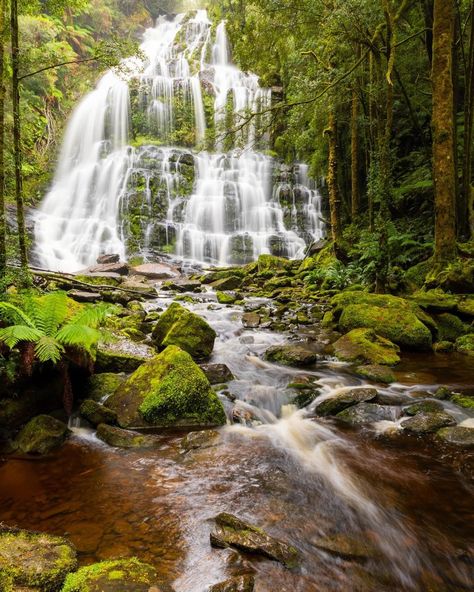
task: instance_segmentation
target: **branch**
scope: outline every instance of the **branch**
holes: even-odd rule
[[[58,68],[66,65],[79,64],[98,60],[104,56],[98,55],[91,58],[87,58],[80,60],[75,60],[67,61],[44,67],[38,70],[24,75],[18,78],[19,81],[36,75],[45,71]]]

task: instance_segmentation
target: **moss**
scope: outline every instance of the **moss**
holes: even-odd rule
[[[469,327],[456,316],[449,313],[444,313],[434,317],[438,328],[438,339],[441,341],[450,341],[454,342],[459,337],[463,336],[469,332]]]
[[[211,283],[211,287],[216,291],[233,290],[240,288],[242,284],[242,278],[236,275],[229,275],[231,276],[224,277],[216,280]]]
[[[324,314],[321,325],[326,328],[330,328],[334,326],[335,324],[335,316],[333,311],[332,310],[330,311],[326,311]]]
[[[258,274],[259,276],[270,274],[269,277],[273,277],[274,273],[280,271],[287,271],[291,269],[293,265],[293,262],[287,259],[267,254],[263,254],[259,256],[257,263],[258,269]]]
[[[93,425],[97,425],[102,423],[109,424],[115,424],[117,419],[116,413],[93,400],[88,399],[83,402],[80,407],[80,414],[88,420]]]
[[[48,415],[39,415],[31,420],[20,432],[14,442],[14,447],[24,453],[45,454],[63,443],[69,434],[66,424]]]
[[[474,318],[474,297],[467,297],[459,301],[457,305],[457,311],[462,315],[472,318]]]
[[[470,259],[459,259],[449,264],[446,268],[441,271],[435,269],[433,273],[428,277],[426,282],[428,287],[437,287],[449,292],[467,294],[474,292],[474,260]]]
[[[216,294],[217,299],[219,303],[224,304],[234,304],[238,297],[235,293],[233,293],[217,291]]]
[[[410,300],[416,302],[421,307],[427,310],[441,312],[451,311],[455,310],[459,299],[457,296],[447,293],[439,289],[431,289],[433,290],[419,291],[410,296]]]
[[[469,334],[461,337],[456,340],[455,345],[455,349],[460,353],[472,356],[474,356],[474,332]]]
[[[102,592],[103,590],[120,592],[124,590],[134,590],[134,592],[148,592],[150,586],[157,585],[157,576],[156,571],[151,565],[141,562],[136,558],[109,561],[105,561],[81,568],[75,573],[67,576],[62,592]]]
[[[400,351],[399,347],[390,341],[378,335],[371,329],[359,328],[351,331],[334,343],[334,348],[336,356],[343,361],[356,362],[367,362],[373,364],[393,365],[397,364],[400,360],[398,353]]]
[[[99,402],[103,400],[114,393],[117,388],[123,383],[126,375],[106,372],[104,373],[95,374],[88,379],[87,392],[88,398]]]
[[[385,366],[376,364],[371,364],[367,365],[359,366],[355,369],[357,375],[372,381],[377,382],[388,384],[396,381],[396,377],[392,371]]]
[[[463,408],[468,409],[474,409],[474,397],[472,396],[459,394],[455,393],[457,394],[453,394],[450,398],[450,401]]]
[[[429,260],[423,261],[413,266],[406,271],[404,275],[404,280],[407,287],[409,291],[413,291],[420,288],[424,285],[426,277],[432,267],[432,262]]]
[[[96,434],[99,439],[111,446],[123,448],[155,448],[161,445],[161,440],[155,436],[141,433],[136,431],[122,429],[104,423],[98,425],[97,428]]]
[[[94,274],[95,275],[90,274],[86,275],[76,275],[74,276],[76,280],[89,284],[97,286],[117,286],[121,281],[120,279],[113,276],[105,276]]]

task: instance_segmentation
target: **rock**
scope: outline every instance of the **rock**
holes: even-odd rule
[[[453,393],[452,393],[451,389],[446,386],[440,386],[433,395],[433,397],[440,400],[444,400],[450,398]]]
[[[63,538],[43,533],[36,533],[18,529],[5,527],[0,525],[0,572],[12,587],[1,588],[7,592],[25,589],[48,592],[59,590],[68,573],[74,571],[77,567],[76,550],[70,542]]]
[[[474,397],[473,395],[457,393],[453,393],[450,398],[451,402],[465,409],[474,409]]]
[[[66,424],[48,415],[39,415],[28,422],[24,428],[20,431],[13,444],[14,448],[23,453],[40,454],[45,454],[58,447],[65,441],[70,432]]]
[[[317,354],[301,345],[295,345],[289,344],[287,345],[280,345],[272,346],[266,350],[264,356],[266,360],[284,365],[298,367],[303,367],[311,365],[315,363],[317,359]]]
[[[152,285],[140,281],[128,279],[122,283],[122,288],[132,291],[137,292],[144,297],[151,298],[156,298],[157,294],[156,288]],[[129,300],[133,297],[129,296]],[[134,300],[137,297],[133,296]]]
[[[117,263],[120,261],[120,255],[118,254],[103,254],[98,257],[96,261],[98,265]]]
[[[397,417],[397,413],[398,409],[392,406],[384,406],[372,403],[360,403],[344,410],[336,415],[337,418],[352,425],[357,425],[376,422],[385,420],[394,421]]]
[[[116,286],[122,282],[123,278],[120,274],[110,272],[101,274],[102,273],[89,272],[85,271],[74,275],[75,279],[82,282],[96,286]],[[64,284],[65,287],[72,287],[77,286],[77,282],[75,283],[65,281]],[[63,282],[60,283],[63,285]]]
[[[59,376],[55,379],[49,380],[44,388],[37,385],[26,388],[22,388],[22,392],[17,396],[13,397],[9,396],[4,398],[0,398],[0,428],[12,429],[23,425],[35,416],[53,411],[62,407],[63,383]]]
[[[204,430],[200,431],[191,432],[181,441],[180,445],[183,450],[187,452],[198,449],[209,448],[215,446],[220,436],[219,432],[215,430]]]
[[[344,559],[364,560],[378,554],[377,550],[369,542],[341,533],[324,537],[311,541],[311,544],[333,555],[335,555]]]
[[[132,268],[134,273],[145,277],[150,279],[165,280],[175,278],[180,276],[179,272],[177,269],[165,264],[159,263],[146,263]]]
[[[67,576],[62,592],[167,592],[171,589],[161,585],[155,568],[135,558],[99,562],[81,568],[75,573]]]
[[[404,431],[415,434],[422,434],[435,432],[444,427],[455,425],[456,422],[452,415],[443,411],[438,411],[434,412],[420,412],[409,419],[402,422],[401,426]]]
[[[255,577],[251,574],[246,574],[244,575],[236,576],[214,585],[209,588],[209,592],[253,592],[255,583]]]
[[[197,291],[201,289],[201,282],[198,280],[193,280],[186,278],[180,279],[167,281],[162,285],[162,289],[172,290],[180,292],[193,292]]]
[[[456,340],[455,344],[455,348],[457,352],[470,356],[474,356],[474,333],[470,333],[461,337]]]
[[[215,281],[210,284],[210,287],[217,291],[235,290],[241,287],[242,283],[242,278],[238,276],[232,275],[227,277],[222,278]]]
[[[404,410],[405,414],[410,416],[414,416],[419,413],[429,413],[436,412],[445,410],[443,404],[438,401],[429,400],[427,401],[421,401],[413,404],[408,407]]]
[[[457,259],[435,276],[429,277],[427,280],[428,287],[437,287],[445,291],[460,294],[472,294],[474,291],[474,260],[470,259]]]
[[[296,567],[299,563],[299,554],[297,549],[280,540],[274,538],[269,535],[262,529],[249,524],[233,515],[226,513],[222,513],[215,517],[216,525],[210,536],[211,544],[216,547],[224,548],[231,547],[239,549],[247,552],[260,554],[275,560],[290,568]]]
[[[441,429],[436,433],[436,437],[450,444],[467,448],[474,448],[474,428],[459,426],[447,427]]]
[[[98,292],[92,292],[77,290],[69,290],[67,294],[69,297],[78,302],[91,303],[96,302],[101,300],[101,294]]]
[[[80,414],[92,424],[95,426],[99,424],[115,424],[117,420],[117,416],[115,412],[91,399],[87,399],[80,405]]]
[[[436,353],[448,353],[453,351],[454,349],[454,345],[452,342],[448,341],[440,341],[433,344],[433,352]]]
[[[469,326],[464,323],[455,315],[448,313],[444,313],[436,316],[435,319],[438,329],[438,337],[439,341],[453,341],[469,332]]]
[[[311,257],[318,254],[320,252],[327,246],[328,242],[328,241],[324,239],[319,239],[321,240],[313,241],[306,250],[305,257]]]
[[[375,364],[396,365],[400,360],[399,354],[400,348],[390,341],[378,335],[371,329],[359,328],[351,331],[336,341],[333,345],[336,356],[343,361]]]
[[[105,372],[104,373],[94,374],[88,379],[87,392],[88,398],[98,402],[101,402],[114,393],[117,388],[123,383],[126,378],[125,374],[120,374]]]
[[[433,290],[422,291],[418,291],[408,298],[415,302],[424,309],[433,312],[444,312],[453,311],[456,309],[459,297],[442,291],[438,289],[431,289]]]
[[[86,270],[86,273],[93,273],[100,274],[109,273],[113,273],[121,275],[121,276],[129,274],[130,268],[128,264],[125,262],[116,261],[118,262],[100,264],[91,267]]]
[[[291,269],[293,265],[292,261],[284,258],[266,254],[263,254],[259,256],[257,263],[258,275],[261,275],[271,277],[277,272],[281,271],[287,271]]]
[[[227,292],[217,291],[216,294],[217,299],[220,304],[232,304],[238,300],[239,299],[239,295],[237,293],[233,292]]]
[[[112,409],[118,414],[118,422],[121,427],[135,427],[144,425],[188,427],[193,426],[213,426],[226,424],[226,416],[221,402],[213,391],[204,373],[194,362],[188,353],[175,346],[168,346],[164,351],[138,368],[117,390],[106,402],[107,407]]]
[[[154,342],[159,348],[163,349],[168,346],[174,345],[189,353],[193,358],[198,359],[207,358],[212,352],[214,345],[216,334],[206,321],[194,313],[174,302],[168,308],[160,317],[155,326],[152,333],[152,338]]]
[[[200,367],[203,371],[210,383],[211,384],[222,384],[231,381],[235,379],[232,373],[226,364],[219,364],[200,364]]]
[[[355,372],[357,375],[372,381],[388,384],[396,381],[396,377],[392,371],[385,366],[373,364],[366,365],[355,367]]]
[[[110,343],[98,345],[94,368],[96,373],[119,373],[121,372],[128,373],[132,372],[145,362],[153,357],[156,353],[154,349],[143,344],[139,344],[128,340],[121,339]]]
[[[317,414],[322,416],[335,415],[347,408],[358,403],[372,401],[377,395],[377,390],[373,388],[362,387],[360,388],[355,388],[347,387],[338,391],[337,393],[317,404],[315,410]]]
[[[245,328],[255,328],[259,326],[260,322],[260,316],[255,312],[247,312],[242,315],[242,323]]]
[[[160,440],[156,437],[152,435],[144,434],[135,431],[123,429],[103,423],[97,426],[97,437],[111,446],[126,448],[153,448],[160,445]]]
[[[474,297],[466,297],[466,298],[458,302],[457,306],[457,310],[460,314],[470,318],[474,318]]]

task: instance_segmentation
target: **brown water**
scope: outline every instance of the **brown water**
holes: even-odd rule
[[[78,429],[68,443],[49,457],[38,459],[5,458],[0,466],[0,522],[68,536],[79,549],[81,563],[133,555],[156,566],[179,592],[205,592],[210,585],[238,572],[256,571],[256,592],[284,591],[319,592],[381,592],[392,590],[447,592],[473,589],[474,523],[473,488],[457,470],[450,451],[433,454],[431,441],[383,434],[374,440],[374,432],[344,429],[329,420],[317,420],[285,406],[285,385],[301,372],[260,362],[259,356],[269,344],[282,341],[282,336],[263,331],[242,331],[238,312],[228,308],[209,312],[204,304],[198,312],[207,316],[220,335],[213,360],[227,362],[238,379],[228,386],[244,405],[265,419],[259,427],[236,426],[223,428],[215,445],[185,453],[181,446],[183,434],[164,435],[159,450],[119,450],[98,442],[91,430]],[[302,553],[302,566],[291,572],[274,562],[210,548],[209,538],[214,516],[221,511],[229,511],[267,529],[272,534],[295,545]],[[382,391],[393,396],[423,388],[434,389],[438,383],[473,386],[473,365],[468,359],[445,356],[413,356],[401,363],[397,384]],[[363,542],[369,551],[357,560],[340,557],[318,548],[322,537],[345,535]],[[312,372],[326,394],[348,384],[361,384],[340,365],[327,361]],[[244,336],[255,338],[252,344],[241,343]],[[460,455],[457,464],[469,461],[467,455]]]

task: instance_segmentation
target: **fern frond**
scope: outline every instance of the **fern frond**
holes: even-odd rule
[[[34,327],[35,325],[34,321],[17,306],[8,302],[0,302],[0,316],[8,322],[13,324],[17,324],[17,323],[26,325],[30,327]]]
[[[50,337],[54,336],[60,326],[66,319],[68,311],[68,299],[66,293],[62,291],[57,291],[45,295],[34,300],[34,314],[37,327]]]
[[[35,352],[36,356],[40,362],[44,363],[50,361],[56,364],[61,358],[64,351],[64,347],[53,337],[47,335],[43,335],[38,341],[35,347]]]
[[[58,342],[64,345],[77,347],[91,353],[93,347],[97,344],[101,337],[101,332],[92,327],[75,323],[69,323],[61,328],[55,336]]]
[[[86,326],[93,328],[96,328],[103,323],[108,315],[113,313],[116,307],[103,303],[86,306],[78,313],[69,320],[68,325],[74,324]]]
[[[35,328],[27,325],[13,325],[0,330],[0,341],[4,342],[10,349],[14,348],[18,343],[24,341],[35,342],[43,336],[42,332]]]

